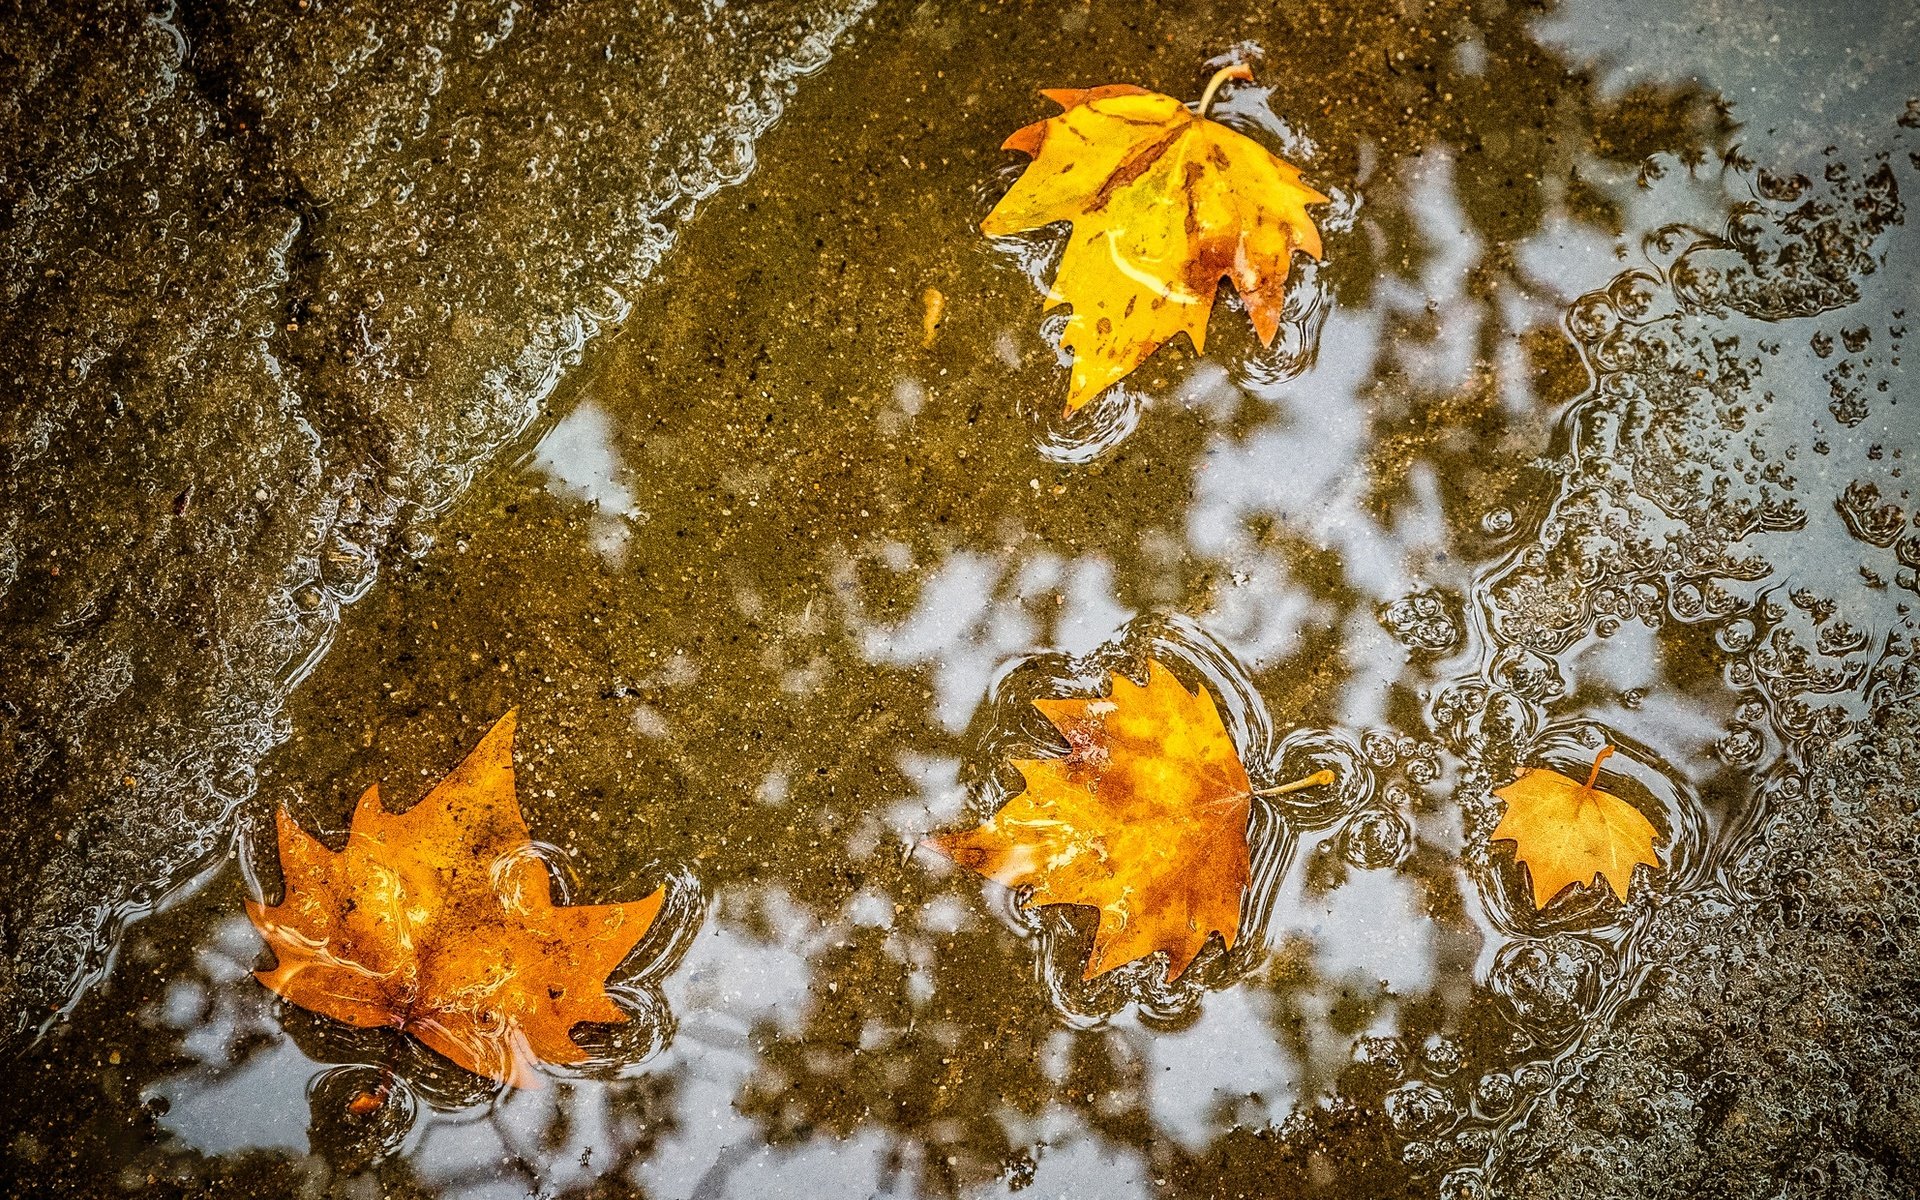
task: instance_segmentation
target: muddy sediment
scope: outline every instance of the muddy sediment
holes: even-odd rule
[[[287,735],[283,697],[326,651],[342,608],[370,588],[383,557],[421,553],[433,538],[423,521],[456,498],[477,465],[529,423],[585,343],[620,316],[697,201],[751,169],[754,141],[777,117],[798,79],[823,64],[860,4],[806,1],[765,5],[476,4],[446,10],[372,3],[47,6],[6,18],[0,138],[6,225],[4,492],[0,500],[1,753],[5,778],[4,1009],[15,1034],[36,1029],[105,968],[119,929],[224,850],[262,754]]]
[[[1912,1071],[1920,1056],[1920,870],[1913,855],[1920,829],[1920,707],[1908,699],[1886,709],[1853,741],[1820,754],[1804,783],[1777,796],[1762,845],[1741,864],[1742,899],[1679,901],[1652,916],[1644,935],[1648,975],[1631,1002],[1591,1032],[1519,1133],[1508,1141],[1485,1187],[1487,1195],[1686,1197],[1854,1197],[1893,1200],[1920,1189],[1920,1102]]]
[[[294,26],[194,23],[227,73],[180,94],[329,93],[427,97],[421,134],[325,135],[284,98],[208,130],[277,129],[272,177],[311,189],[344,250],[299,253],[305,200],[256,204],[300,219],[265,264],[256,339],[195,335],[292,385],[306,491],[259,483],[273,437],[213,434],[232,410],[182,391],[181,429],[45,422],[45,462],[140,489],[202,468],[244,475],[257,533],[173,488],[155,511],[104,504],[138,538],[96,562],[46,531],[5,602],[23,653],[62,654],[13,714],[19,775],[66,819],[9,826],[53,896],[170,876],[179,792],[148,791],[143,764],[213,711],[253,757],[164,759],[208,783],[197,846],[238,852],[127,936],[120,966],[23,1060],[6,1150],[58,1195],[87,1195],[108,1175],[134,1193],[501,1195],[1440,1196],[1908,1195],[1914,1192],[1916,621],[1920,551],[1909,331],[1920,252],[1908,209],[1920,168],[1912,19],[1853,7],[1817,29],[1766,4],[1714,3],[1682,53],[1667,14],[1464,0],[1428,6],[881,6],[795,96],[748,177],[673,231],[660,282],[598,308],[608,245],[652,261],[630,211],[591,206],[652,169],[598,157],[622,42],[593,11],[434,31],[413,75],[350,20],[303,44]],[[613,980],[629,1022],[583,1034],[589,1063],[506,1093],[387,1031],[349,1029],[275,1001],[248,976],[262,953],[239,900],[275,894],[274,806],[336,845],[366,783],[403,809],[509,707],[520,710],[519,799],[557,882],[577,902],[671,895],[662,929]],[[1326,263],[1297,262],[1280,338],[1262,348],[1232,299],[1215,310],[1206,356],[1172,346],[1073,421],[1045,294],[1057,238],[980,239],[977,223],[1022,165],[998,141],[1050,108],[1031,88],[1124,79],[1187,97],[1229,56],[1255,64],[1215,109],[1326,190]],[[1091,924],[1065,909],[1031,910],[914,849],[924,834],[982,818],[1020,786],[1007,760],[1058,751],[1032,699],[1089,692],[1152,657],[1209,690],[1257,783],[1332,770],[1336,784],[1256,806],[1245,935],[1173,982],[1152,961],[1081,979]],[[1662,869],[1639,872],[1626,904],[1596,890],[1533,905],[1492,794],[1525,765],[1583,766],[1609,744],[1608,786],[1656,824]],[[778,78],[799,13],[733,17],[739,49]],[[437,159],[476,120],[505,139],[490,178]],[[12,475],[21,511],[77,529],[82,499]],[[165,613],[245,614],[244,597],[288,616],[157,638]],[[626,324],[575,371],[549,373],[599,315]],[[133,803],[74,808],[99,758]],[[35,937],[112,928],[97,912],[27,924]],[[181,687],[216,659],[252,692]],[[379,1081],[394,1102],[366,1121],[342,1102]],[[1792,72],[1861,86],[1777,87]]]

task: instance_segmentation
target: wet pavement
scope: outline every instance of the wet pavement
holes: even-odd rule
[[[430,9],[332,3],[50,6],[5,17],[0,142],[6,146],[7,375],[18,398],[4,413],[5,499],[0,505],[0,628],[6,662],[4,851],[16,874],[0,915],[10,973],[0,986],[11,1041],[32,1033],[105,972],[119,930],[226,854],[236,815],[255,800],[261,757],[289,734],[284,698],[327,652],[343,609],[373,586],[380,561],[429,546],[429,522],[544,409],[563,372],[648,277],[696,202],[752,169],[754,139],[776,119],[798,79],[823,64],[858,5],[575,4],[536,14],[513,2]]]
[[[489,46],[423,19],[428,43],[463,49],[451,84],[421,55],[419,128],[340,133],[311,76],[354,59],[347,12],[309,44],[271,24],[160,22],[219,55],[228,97],[265,92],[205,143],[235,155],[272,127],[267,166],[235,160],[261,214],[358,214],[326,249],[287,243],[247,287],[199,263],[177,295],[253,295],[256,325],[129,324],[140,363],[21,365],[49,399],[10,417],[8,638],[12,853],[8,937],[23,1028],[78,996],[18,1063],[3,1149],[45,1194],[560,1196],[1907,1196],[1919,1186],[1920,668],[1912,660],[1920,511],[1905,470],[1920,444],[1904,350],[1920,252],[1902,207],[1920,169],[1920,27],[1897,6],[1708,5],[1684,28],[1663,10],[1480,2],[1427,6],[884,6],[846,30],[822,14],[735,14],[711,44],[675,31],[663,11],[516,16]],[[519,798],[562,891],[577,903],[669,894],[662,920],[615,979],[628,1024],[583,1030],[591,1061],[509,1093],[390,1032],[353,1030],[281,1004],[248,977],[263,955],[240,900],[278,894],[274,806],[338,846],[353,799],[373,780],[396,809],[424,794],[507,708],[519,708]],[[1230,57],[1255,69],[1211,111],[1296,162],[1324,193],[1325,264],[1301,264],[1271,350],[1223,300],[1202,359],[1173,346],[1074,419],[1062,417],[1061,318],[1040,313],[1060,238],[982,239],[976,225],[1023,164],[999,140],[1049,109],[1034,88],[1129,81],[1188,98]],[[917,846],[922,835],[981,819],[1020,786],[1006,763],[1055,744],[1031,699],[1084,692],[1152,657],[1213,692],[1256,787],[1331,768],[1335,786],[1258,805],[1242,938],[1171,983],[1151,960],[1085,983],[1086,913],[1033,910]],[[1580,892],[1537,912],[1494,823],[1518,765],[1575,769],[1608,743],[1611,789],[1654,820],[1666,868],[1640,874],[1628,904]],[[217,350],[330,407],[291,475],[231,414],[262,411]],[[715,78],[775,80],[752,116],[678,87]],[[412,259],[382,205],[467,233]],[[14,249],[16,295],[83,293]],[[480,119],[480,170],[422,155]],[[638,201],[660,177],[705,200],[691,220]],[[369,1116],[346,1102],[387,1071],[394,1098]],[[752,147],[690,183],[672,155],[712,164],[713,145]],[[172,426],[138,407],[190,378]],[[623,44],[668,63],[641,88]],[[117,379],[134,428],[101,425]],[[74,306],[75,331],[134,321]],[[174,636],[180,613],[232,623]],[[945,308],[928,345],[925,293]]]

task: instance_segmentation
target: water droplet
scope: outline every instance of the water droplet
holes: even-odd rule
[[[376,1164],[399,1150],[415,1120],[418,1100],[408,1082],[367,1064],[334,1066],[320,1073],[307,1088],[311,1115],[310,1132],[316,1148],[324,1147],[335,1160],[360,1170]]]

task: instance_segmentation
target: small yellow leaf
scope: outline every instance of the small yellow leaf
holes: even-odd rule
[[[1045,307],[1072,305],[1063,344],[1074,355],[1067,409],[1069,415],[1136,368],[1167,341],[1184,332],[1199,353],[1220,278],[1232,280],[1263,343],[1270,346],[1280,324],[1291,255],[1297,250],[1320,258],[1322,242],[1305,206],[1328,199],[1302,182],[1298,170],[1251,140],[1203,116],[1208,101],[1225,78],[1251,79],[1249,69],[1236,65],[1214,75],[1196,115],[1177,99],[1129,85],[1044,91],[1066,111],[1013,133],[1003,147],[1030,154],[1033,162],[982,223],[983,233],[999,236],[1069,220],[1073,229]]]
[[[1603,877],[1622,902],[1626,901],[1635,865],[1643,863],[1657,870],[1662,866],[1652,846],[1658,831],[1636,807],[1596,787],[1601,764],[1615,749],[1610,745],[1599,750],[1585,784],[1547,768],[1523,768],[1515,782],[1493,792],[1508,805],[1491,838],[1516,843],[1515,858],[1527,868],[1536,908],[1543,908],[1568,885],[1592,886],[1596,876]]]

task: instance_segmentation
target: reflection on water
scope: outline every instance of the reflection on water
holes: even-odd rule
[[[583,400],[549,430],[536,445],[528,468],[546,477],[550,489],[558,496],[580,501],[596,510],[590,539],[594,548],[614,567],[622,564],[632,521],[645,519],[623,477],[627,471],[612,441],[612,423],[608,413],[590,400]]]
[[[150,1093],[167,1104],[162,1126],[207,1154],[228,1154],[259,1147],[301,1152],[307,1147],[305,1091],[317,1068],[292,1042],[280,1037],[273,997],[263,989],[247,987],[260,941],[243,916],[220,921],[208,942],[196,956],[195,971],[174,980],[144,1017],[149,1024],[174,1032],[180,1052],[193,1064],[190,1070],[152,1084]]]
[[[1452,4],[1419,28],[1398,9],[1245,16],[1249,36],[1290,53],[1219,107],[1336,194],[1325,264],[1300,276],[1285,335],[1264,353],[1231,304],[1216,314],[1206,361],[1169,347],[1075,426],[1053,410],[1063,379],[1038,302],[1057,247],[1045,237],[986,243],[971,228],[1007,177],[992,145],[1038,109],[1026,87],[1125,78],[1185,94],[1225,36],[1177,14],[1034,10],[1012,40],[1003,14],[920,9],[888,18],[799,98],[752,179],[689,234],[673,285],[646,301],[571,408],[448,520],[440,548],[370,599],[309,688],[268,787],[314,828],[338,828],[358,781],[419,779],[491,713],[523,707],[522,798],[531,826],[597,902],[671,885],[686,937],[614,977],[661,1036],[616,1071],[555,1074],[546,1090],[497,1095],[390,1033],[347,1035],[276,1004],[245,978],[256,954],[229,877],[141,935],[120,993],[87,1017],[129,1045],[126,1087],[46,1073],[70,1093],[149,1115],[144,1141],[111,1151],[124,1170],[243,1182],[268,1193],[356,1180],[454,1197],[605,1194],[614,1181],[650,1195],[1473,1195],[1603,1026],[1673,963],[1650,929],[1665,907],[1743,904],[1770,796],[1803,787],[1808,756],[1920,685],[1909,638],[1920,551],[1900,366],[1917,245],[1900,223],[1913,134],[1883,95],[1831,115],[1868,149],[1813,157],[1741,119],[1802,102],[1716,93],[1577,5],[1541,23],[1501,5]],[[1007,761],[1058,745],[1032,699],[1087,692],[1152,656],[1211,692],[1257,787],[1331,768],[1336,784],[1256,805],[1243,939],[1170,984],[1154,959],[1084,982],[1088,913],[1038,909],[914,849],[923,834],[980,818],[1020,786]],[[1576,772],[1609,742],[1612,786],[1660,829],[1662,871],[1640,873],[1630,903],[1577,890],[1536,911],[1508,846],[1490,846],[1501,787],[1521,764]],[[375,1121],[344,1120],[338,1098],[385,1065],[401,1099]],[[950,299],[939,339],[922,346],[918,296],[933,285]],[[1711,37],[1694,48],[1737,81],[1748,59]],[[1598,84],[1575,68],[1601,53],[1620,55]]]

